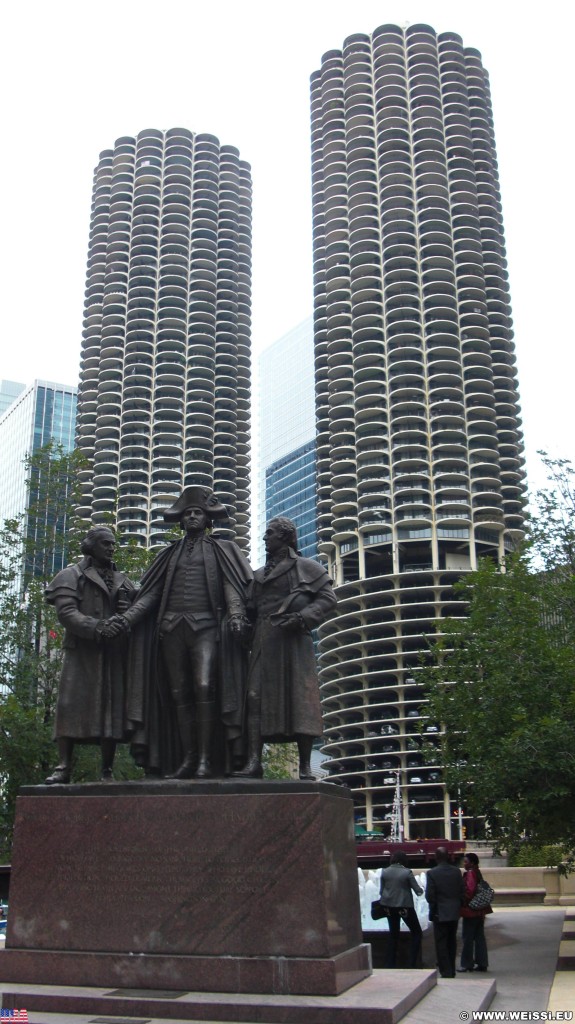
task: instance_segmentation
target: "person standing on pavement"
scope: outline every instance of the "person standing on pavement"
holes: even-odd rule
[[[417,968],[421,945],[422,931],[417,914],[414,908],[413,891],[419,895],[424,892],[417,882],[409,866],[406,854],[400,851],[392,854],[389,867],[381,871],[380,903],[388,909],[389,939],[385,968],[395,968],[402,918],[411,933],[410,968]]]
[[[462,934],[463,944],[461,954],[461,966],[456,970],[460,973],[475,971],[485,972],[488,968],[488,956],[484,928],[485,915],[493,912],[491,906],[478,909],[469,908],[469,904],[475,895],[479,881],[483,881],[478,856],[474,853],[468,853],[464,859],[464,898],[460,913],[462,920]]]
[[[455,978],[456,940],[457,928],[464,895],[464,884],[461,872],[458,868],[448,862],[448,855],[445,847],[438,847],[435,853],[437,866],[428,871],[426,881],[426,898],[429,905],[429,916],[434,928],[434,936],[438,968],[441,976]]]

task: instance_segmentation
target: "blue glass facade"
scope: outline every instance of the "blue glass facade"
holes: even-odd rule
[[[34,413],[34,427],[32,452],[45,445],[52,439],[63,446],[66,451],[71,451],[74,445],[77,397],[76,389],[65,389],[56,385],[50,385],[37,382],[36,387],[36,397]]]
[[[266,524],[274,515],[286,515],[297,524],[300,548],[306,557],[317,557],[316,505],[314,364],[312,319],[308,318],[261,353],[258,365],[256,434],[258,438],[255,480],[257,489],[254,546],[254,560],[259,566],[266,560],[262,539]]]
[[[316,464],[315,441],[311,441],[265,468],[265,498],[266,514],[268,521],[276,516],[283,515],[293,520],[297,527],[299,547],[304,557],[317,558],[316,475]]]
[[[6,380],[2,380],[0,383],[0,416],[4,413],[20,394],[25,390],[25,386],[23,383]]]
[[[34,500],[33,487],[31,494],[27,484],[28,473],[25,464],[25,459],[52,440],[62,445],[65,451],[70,451],[74,447],[77,389],[44,381],[36,381],[18,396],[0,417],[0,522],[27,515],[30,502]],[[55,574],[65,563],[64,537],[66,530],[66,522],[56,523],[56,533],[62,536],[62,545],[57,545],[50,568]],[[27,526],[28,537],[33,540],[39,527],[29,522]],[[27,571],[34,572],[35,565],[27,566]]]

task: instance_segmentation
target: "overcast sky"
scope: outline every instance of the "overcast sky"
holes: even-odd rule
[[[341,47],[345,36],[391,22],[402,25],[425,22],[439,31],[458,31],[466,45],[478,48],[490,73],[508,252],[520,385],[530,478],[540,480],[536,449],[575,459],[573,322],[574,200],[571,142],[573,119],[573,5],[552,1],[537,6],[516,2],[395,2],[312,0],[279,5],[263,1],[134,0],[13,3],[4,19],[2,159],[2,378],[31,382],[35,377],[77,384],[92,178],[99,153],[122,135],[134,135],[144,128],[184,127],[217,135],[222,143],[236,145],[252,166],[254,190],[253,282],[253,341],[255,354],[312,313],[312,273],[308,80],[326,50]]]

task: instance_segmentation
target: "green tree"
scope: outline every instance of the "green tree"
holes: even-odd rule
[[[16,796],[21,785],[40,783],[47,773],[52,757],[51,731],[61,664],[61,632],[53,610],[46,605],[43,598],[44,580],[31,576],[23,593],[22,588],[26,542],[22,521],[9,521],[0,532],[0,834],[0,856],[6,859],[9,855]]]
[[[116,538],[116,548],[114,560],[118,570],[124,572],[134,583],[139,584],[145,572],[153,561],[157,551],[143,547],[134,536],[126,536],[112,523],[110,527]],[[108,525],[106,522],[98,525]]]
[[[16,797],[20,786],[42,782],[54,758],[51,736],[62,658],[62,633],[53,609],[44,602],[44,585],[77,551],[83,525],[75,521],[74,509],[78,501],[78,480],[83,461],[81,454],[65,452],[61,446],[52,442],[26,458],[28,506],[16,519],[5,522],[0,530],[0,857],[9,857]]]
[[[485,818],[492,837],[512,849],[525,838],[535,845],[558,842],[575,848],[575,598],[573,510],[572,468],[568,462],[547,460],[551,485],[539,493],[525,545],[508,559],[504,573],[487,559],[458,586],[460,598],[468,602],[468,618],[444,621],[432,650],[432,665],[421,672],[429,692],[429,714],[445,728],[440,751],[447,785],[453,795],[459,794],[469,814]]]
[[[297,745],[293,743],[284,743],[282,744],[265,744],[263,748],[262,762],[264,773],[264,778],[274,780],[296,778],[299,762]]]
[[[62,661],[63,631],[52,608],[44,600],[45,586],[60,568],[80,556],[80,542],[91,524],[77,519],[75,509],[79,503],[79,471],[84,467],[83,456],[77,452],[66,453],[61,446],[50,443],[27,458],[29,507],[16,519],[5,522],[0,530],[0,858],[9,859],[16,797],[20,786],[42,783],[57,758],[52,732]],[[120,567],[136,580],[140,578],[153,555],[129,538],[122,547],[121,540],[118,552]],[[75,776],[79,780],[99,777],[99,752],[89,747],[79,747]],[[119,748],[115,769],[117,777],[135,777],[138,773],[125,748]]]
[[[555,572],[572,587],[575,573],[575,471],[570,461],[566,459],[552,459],[544,452],[540,452],[548,477],[548,485],[537,492],[534,500],[535,510],[529,521],[529,534],[534,552],[545,570]]]
[[[61,444],[51,441],[26,457],[28,506],[26,511],[22,510],[20,519],[22,530],[21,550],[23,558],[21,585],[24,592],[31,578],[48,580],[65,564],[79,555],[79,547],[82,537],[91,524],[79,519],[75,511],[80,503],[80,473],[86,466],[85,456],[78,450],[67,452]]]

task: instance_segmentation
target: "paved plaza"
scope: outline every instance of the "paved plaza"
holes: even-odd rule
[[[490,1007],[491,1011],[528,1011],[571,1012],[575,1021],[575,972],[555,971],[565,915],[564,908],[536,906],[496,910],[487,920],[486,931],[490,964],[489,974],[480,977],[496,979],[497,992]],[[459,1016],[466,1011],[466,986],[474,986],[475,976],[460,974],[454,979],[440,979],[434,999],[420,1004],[401,1019],[407,1024],[449,1024],[466,1018]],[[94,1015],[72,1015],[29,1012],[29,1024],[96,1024]],[[428,929],[424,935],[423,962],[425,968],[432,968],[435,962],[432,931]],[[109,1016],[97,1020],[111,1024],[120,1019]],[[161,1018],[148,1018],[144,1024],[160,1024]],[[243,1024],[257,1024],[261,1019],[257,1013],[254,1020]],[[387,971],[378,975],[383,980]],[[0,990],[9,988],[5,983]]]

